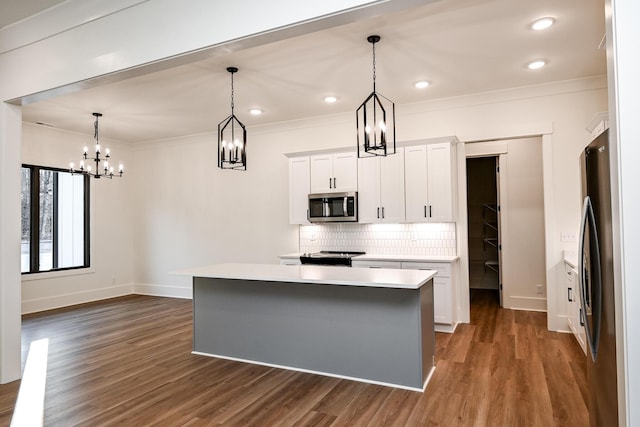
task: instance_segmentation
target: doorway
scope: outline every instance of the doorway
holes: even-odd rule
[[[502,307],[501,286],[501,269],[500,254],[501,244],[500,235],[499,174],[499,156],[494,156],[467,158],[466,162],[467,174],[467,195],[469,274],[470,300],[472,304],[479,297],[485,301],[492,300]]]

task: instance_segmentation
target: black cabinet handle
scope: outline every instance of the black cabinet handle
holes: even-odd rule
[[[377,211],[377,218],[380,218],[380,209],[378,206]]]
[[[331,178],[329,178],[329,182],[330,190],[332,187],[332,182]]]
[[[336,179],[334,176],[333,181],[333,188],[336,189],[337,187],[336,183]]]
[[[384,207],[382,207],[382,217],[384,220]]]
[[[432,215],[432,207],[433,206],[429,205],[429,216],[431,219]]]
[[[427,207],[428,206],[424,205],[424,216],[426,219],[427,215]]]
[[[572,299],[572,288],[568,288],[567,290],[567,294],[568,300],[570,302],[574,301]]]

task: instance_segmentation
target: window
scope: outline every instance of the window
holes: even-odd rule
[[[24,274],[89,267],[90,262],[89,229],[89,176],[80,174],[72,174],[66,170],[29,165],[22,166],[21,216],[21,270]]]

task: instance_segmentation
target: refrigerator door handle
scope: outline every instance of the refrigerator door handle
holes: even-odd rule
[[[586,196],[584,200],[583,211],[580,233],[579,262],[579,266],[580,298],[582,311],[585,316],[589,311],[587,305],[587,288],[586,283],[587,279],[585,261],[585,248],[586,226],[589,225],[590,250],[589,259],[596,261],[589,263],[593,268],[588,277],[591,282],[591,287],[592,291],[590,297],[591,315],[594,322],[584,321],[586,333],[587,342],[589,346],[592,360],[596,360],[598,350],[602,311],[602,290],[600,256],[600,250],[597,232],[595,217],[590,197]],[[590,253],[592,248],[595,253]]]

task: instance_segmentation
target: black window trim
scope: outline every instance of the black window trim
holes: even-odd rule
[[[84,193],[83,197],[84,203],[84,265],[58,268],[57,251],[56,244],[52,245],[53,252],[53,264],[51,269],[40,271],[39,266],[40,238],[39,234],[40,228],[39,219],[39,191],[32,191],[40,188],[40,170],[47,170],[55,172],[61,172],[70,173],[68,169],[22,163],[22,167],[30,170],[30,224],[29,233],[30,237],[29,254],[29,271],[20,273],[23,275],[44,274],[46,273],[86,269],[91,267],[91,247],[90,224],[90,176],[85,174],[83,177],[84,183],[83,187]],[[53,239],[57,242],[58,232],[58,221],[53,220]],[[59,201],[57,191],[54,191],[53,209],[54,215],[57,210]],[[57,187],[57,173],[54,177],[54,187]]]

